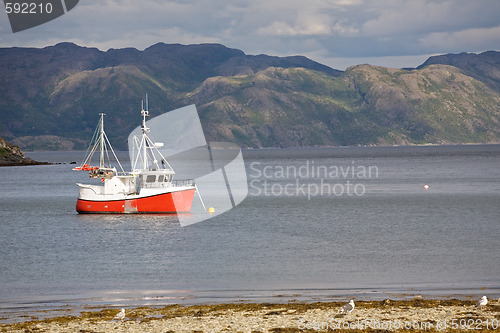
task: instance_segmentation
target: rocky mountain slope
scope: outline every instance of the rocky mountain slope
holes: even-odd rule
[[[479,54],[470,53],[450,54],[430,57],[425,63],[418,67],[419,69],[434,64],[441,64],[453,66],[461,69],[463,73],[476,79],[483,82],[496,91],[500,91],[500,72],[499,59],[500,55],[499,52],[490,51]]]
[[[143,51],[132,49],[109,50],[105,52],[68,43],[40,49],[14,48],[0,49],[0,134],[25,149],[85,149],[94,130],[101,112],[106,113],[107,133],[116,148],[125,148],[127,134],[140,123],[140,101],[147,92],[152,116],[192,103],[196,103],[208,141],[232,141],[242,146],[261,147],[291,147],[368,144],[403,144],[500,142],[500,52],[433,57],[416,69],[408,70],[359,65],[341,72],[299,56],[293,57],[249,56],[240,51],[216,44],[184,45],[156,44]]]

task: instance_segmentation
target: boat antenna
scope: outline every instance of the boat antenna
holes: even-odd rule
[[[144,101],[142,101],[141,106],[141,114],[143,117],[142,130],[143,134],[147,133],[149,129],[149,128],[146,127],[146,117],[149,116],[148,106],[147,93],[146,95],[146,111],[144,108]]]
[[[147,156],[148,140],[147,133],[149,130],[146,125],[146,117],[149,116],[147,93],[146,96],[146,111],[144,108],[144,101],[142,101],[141,110],[141,115],[143,116],[142,129],[142,136],[141,145],[139,146],[143,147],[143,152],[142,150],[143,158],[143,169],[147,169],[148,165]]]

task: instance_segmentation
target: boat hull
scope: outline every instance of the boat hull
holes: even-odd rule
[[[129,198],[114,200],[99,200],[77,199],[76,208],[77,212],[81,214],[136,214],[159,213],[173,214],[190,212],[195,191],[193,188],[178,191],[155,194],[147,196],[133,196]]]

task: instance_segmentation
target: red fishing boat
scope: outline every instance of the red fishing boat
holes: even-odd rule
[[[128,173],[124,171],[104,131],[104,114],[100,114],[101,118],[87,155],[82,165],[72,170],[88,171],[91,178],[100,180],[99,184],[85,184],[77,183],[79,190],[79,194],[76,205],[77,212],[83,214],[109,214],[132,213],[181,213],[190,212],[196,187],[195,181],[191,179],[174,180],[175,173],[173,169],[158,149],[164,144],[153,142],[147,134],[150,130],[146,125],[146,118],[149,114],[146,101],[146,111],[143,106],[141,110],[142,119],[142,135],[134,138],[136,157],[131,161],[132,171]],[[91,166],[92,156],[99,151],[99,165]],[[111,165],[111,157],[113,157],[119,169]]]

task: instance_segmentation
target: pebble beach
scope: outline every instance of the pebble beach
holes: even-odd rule
[[[41,319],[32,318],[28,321],[0,325],[0,332],[164,332],[188,333],[198,332],[326,332],[331,331],[348,332],[500,332],[500,300],[490,300],[486,306],[475,307],[477,300],[445,299],[426,299],[417,297],[407,300],[355,301],[355,310],[346,314],[339,314],[339,310],[346,302],[327,302],[305,303],[291,301],[283,304],[261,303],[239,303],[189,306],[171,305],[164,307],[142,307],[125,309],[125,319],[115,319],[120,309],[110,308],[80,312],[78,315],[53,317]]]

